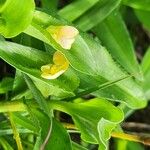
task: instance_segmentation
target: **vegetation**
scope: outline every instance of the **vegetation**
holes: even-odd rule
[[[150,129],[149,125],[135,122],[140,122],[140,120],[133,119],[134,123],[129,123],[125,121],[130,118],[137,109],[144,109],[144,112],[148,107],[148,101],[150,98],[150,50],[149,46],[150,40],[150,0],[72,0],[68,1],[58,0],[0,0],[0,62],[1,68],[0,95],[0,149],[9,150],[73,150],[104,150],[108,149],[123,150],[144,150],[144,145],[150,145],[150,135],[145,129]],[[135,133],[134,128],[140,128],[142,133]],[[140,116],[147,119],[148,116]],[[109,140],[112,136],[113,140]],[[126,128],[130,128],[130,131]]]

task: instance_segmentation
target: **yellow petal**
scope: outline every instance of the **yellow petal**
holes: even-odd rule
[[[69,39],[62,38],[64,39],[60,39],[60,41],[59,41],[61,46],[65,49],[71,49],[71,47],[75,40],[74,38],[69,38],[71,39],[67,38]]]
[[[59,33],[61,34],[59,36],[63,37],[67,39],[73,38],[78,35],[79,32],[78,31],[75,27],[69,26],[61,26],[60,29]]]
[[[50,67],[51,69],[52,64],[49,64],[42,66],[41,69],[42,72],[46,72],[49,73],[50,71]]]
[[[59,65],[63,65],[65,63],[70,63],[68,61],[62,53],[58,51],[56,51],[53,56],[53,60],[54,64]]]
[[[46,79],[55,79],[65,72],[68,68],[69,67],[69,63],[68,61],[62,53],[58,51],[56,51],[53,56],[53,60],[54,64],[50,64],[42,66],[41,69],[42,73],[41,76]]]
[[[47,28],[47,30],[51,35],[55,41],[59,44],[65,49],[70,49],[75,40],[75,37],[79,34],[78,30],[74,27],[70,26],[51,26]]]
[[[56,79],[57,78],[65,72],[65,70],[62,70],[58,72],[53,75],[52,74],[42,73],[41,76],[46,79]]]

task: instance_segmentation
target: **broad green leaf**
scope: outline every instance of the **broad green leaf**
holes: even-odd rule
[[[122,66],[130,73],[138,77],[139,80],[142,80],[141,74],[136,58],[133,45],[130,37],[124,22],[119,12],[115,11],[110,15],[102,22],[96,26],[93,30],[94,32],[98,37],[102,43],[112,55],[115,59]]]
[[[139,20],[145,28],[149,31],[150,31],[150,20],[149,22],[150,18],[150,11],[138,10],[134,10],[135,13]]]
[[[33,15],[34,9],[35,7],[34,0],[22,0],[20,3],[20,0],[2,0],[0,4],[0,33],[4,36],[8,38],[9,37],[13,37],[17,35],[27,28],[27,27],[31,22]]]
[[[117,66],[108,53],[105,48],[102,47],[96,42],[91,39],[84,36],[84,42],[82,38],[82,43],[84,46],[81,48],[79,44],[78,45],[78,50],[77,47],[75,49],[75,43],[73,48],[72,46],[72,51],[70,49],[70,53],[73,51],[72,56],[73,57],[75,56],[80,59],[79,63],[80,62],[83,61],[82,66],[80,67],[83,67],[83,66],[86,60],[86,62],[85,67],[83,68],[79,68],[80,66],[79,65],[81,64],[76,64],[75,58],[73,59],[75,60],[70,60],[74,66],[78,69],[82,70],[84,73],[84,68],[88,71],[90,75],[86,81],[89,85],[90,83],[90,79],[95,78],[93,79],[97,79],[95,83],[95,85],[99,85],[105,82],[109,81],[113,81],[119,79],[124,76],[126,76],[126,73],[125,73]],[[132,79],[126,79],[126,80],[118,82],[113,86],[103,90],[98,91],[100,92],[99,96],[106,97],[109,99],[120,100],[126,102],[129,107],[136,108],[141,107],[145,105],[144,97],[142,90]],[[88,49],[92,54],[87,53]],[[86,54],[85,58],[83,58],[85,54]],[[81,42],[78,41],[78,43],[81,43]],[[82,49],[81,53],[80,49]],[[80,56],[76,56],[77,55],[81,55]],[[106,89],[106,92],[102,92],[105,91]],[[68,55],[71,56],[71,55],[72,54]],[[136,94],[139,93],[139,95]],[[134,86],[134,91],[133,89]]]
[[[73,21],[79,17],[89,9],[96,4],[97,6],[97,2],[100,0],[77,0],[73,2],[62,9],[58,12],[59,15],[66,19],[70,21]]]
[[[50,91],[50,88],[53,92],[49,94],[53,94],[52,95],[64,97],[70,95],[74,95],[73,90],[75,90],[77,87],[79,83],[79,81],[75,74],[71,71],[69,70],[56,80],[47,80],[42,78],[40,69],[43,65],[51,63],[51,61],[52,57],[48,53],[33,49],[33,48],[22,46],[14,43],[8,42],[0,42],[0,57],[13,66],[19,70],[31,76],[32,78],[33,79],[47,85],[47,88],[48,86]]]
[[[121,110],[118,108],[112,105],[111,103],[104,99],[100,99],[96,98],[84,102],[76,103],[65,102],[59,101],[60,102],[54,101],[50,101],[50,102],[49,106],[57,110],[62,111],[71,115],[77,128],[81,131],[81,138],[86,141],[90,143],[99,143],[101,148],[103,148],[100,150],[106,149],[106,141],[110,138],[111,130],[115,128],[117,124],[121,122],[123,118],[123,114]]]
[[[135,9],[148,10],[150,10],[150,6],[149,8],[150,4],[150,1],[148,0],[123,0],[123,4],[124,4],[128,6],[133,7]]]
[[[72,148],[70,138],[66,131],[59,122],[54,119],[52,119],[52,124],[49,118],[43,113],[39,111],[35,110],[37,111],[34,111],[34,116],[35,114],[39,121],[40,130],[39,133],[39,137],[38,142],[40,142],[35,144],[34,150],[41,149],[39,148],[46,150],[50,150],[48,149],[55,150],[63,150],[61,149],[68,150],[72,150]],[[47,138],[49,139],[46,139]]]
[[[2,94],[6,93],[10,91],[12,91],[13,87],[14,79],[9,77],[6,77],[5,79],[4,77],[0,83],[0,94]]]
[[[150,84],[149,86],[150,80],[150,49],[149,47],[145,55],[144,56],[143,61],[142,59],[142,64],[141,64],[143,71],[145,79],[143,85],[144,91],[147,98],[148,100],[150,97]]]
[[[108,52],[105,48],[101,46],[99,42],[94,40],[89,36],[80,32],[80,35],[78,35],[70,50],[66,50],[62,49],[60,45],[57,44],[46,29],[48,26],[52,25],[56,25],[60,24],[60,21],[53,18],[52,17],[41,12],[36,12],[31,26],[26,30],[26,33],[39,39],[49,44],[55,48],[56,49],[61,51],[66,57],[69,61],[71,66],[76,70],[85,75],[89,75],[89,77],[87,80],[88,84],[90,84],[89,78],[93,78],[97,81],[96,85],[100,85],[102,83],[110,81],[114,81],[122,78],[126,76],[127,76],[127,74],[121,70],[119,66],[115,63]],[[129,107],[136,108],[145,107],[146,103],[142,89],[131,79],[127,79],[129,80],[122,81],[115,84],[115,91],[113,88],[109,94],[108,90],[106,93],[108,98],[113,100],[117,100],[125,102]],[[116,93],[118,95],[115,97]]]
[[[82,29],[84,31],[88,30],[92,28],[99,23],[105,19],[112,11],[118,7],[121,1],[122,0],[102,0],[100,1],[93,7],[86,12],[80,17],[74,21],[74,24],[78,26],[78,28]]]

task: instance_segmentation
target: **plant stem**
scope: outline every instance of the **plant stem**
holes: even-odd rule
[[[150,146],[150,137],[142,136],[138,135],[134,135],[130,134],[122,133],[113,132],[111,135],[112,137],[117,138],[118,138],[130,141],[142,143],[142,144]]]
[[[77,93],[76,96],[68,98],[69,99],[64,99],[64,101],[70,101],[83,96],[89,94],[98,90],[101,90],[111,86],[123,80],[133,77],[135,75],[127,75],[123,77],[113,81],[109,81],[97,86],[93,87],[81,92]]]
[[[20,101],[14,101],[10,102],[1,102],[0,105],[0,113],[10,112],[21,111],[27,111],[26,105],[22,102]]]
[[[14,136],[14,140],[15,139],[17,144],[18,150],[23,150],[22,144],[21,141],[19,134],[19,132],[17,130],[15,123],[13,119],[13,115],[10,111],[10,113],[8,113],[9,118],[12,128]]]

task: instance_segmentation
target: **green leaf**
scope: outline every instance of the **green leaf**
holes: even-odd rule
[[[52,124],[49,118],[43,113],[39,111],[35,110],[37,111],[34,110],[34,114],[35,114],[39,121],[40,130],[39,133],[39,137],[38,142],[40,142],[35,144],[34,150],[41,149],[39,148],[46,150],[50,150],[48,149],[55,150],[63,150],[61,149],[67,150],[71,150],[72,148],[70,139],[69,135],[68,135],[66,130],[63,128],[61,124],[54,119],[52,119]],[[47,138],[49,139],[46,139]]]
[[[125,74],[115,63],[112,59],[109,54],[104,47],[103,47],[97,42],[91,39],[86,36],[82,36],[83,38],[84,39],[78,38],[80,39],[77,39],[72,48],[66,56],[68,55],[68,59],[76,69],[81,70],[84,74],[88,74],[91,76],[87,79],[88,84],[90,84],[90,79],[93,79],[92,78],[96,80],[95,85],[99,85],[106,82],[116,80],[126,76],[126,72]],[[118,82],[113,86],[103,90],[101,90],[99,95],[105,97],[105,95],[108,99],[117,100],[125,101],[128,106],[133,108],[145,106],[144,96],[142,90],[132,79],[126,79],[126,80]],[[76,57],[80,60],[78,61],[74,61]],[[101,91],[103,91],[106,90],[105,94],[101,93]],[[79,62],[83,65],[81,65],[77,62]],[[66,54],[65,50],[63,52]],[[83,49],[82,50],[82,51],[79,50]],[[139,95],[136,94],[139,93]],[[134,86],[134,91],[133,89]]]
[[[0,83],[0,94],[3,94],[8,92],[12,90],[13,88],[14,79],[9,77],[6,77],[5,79],[4,77]]]
[[[145,55],[144,56],[141,64],[143,73],[146,74],[148,71],[149,73],[150,65],[150,58],[149,60],[150,56],[150,46],[146,51]]]
[[[58,149],[56,150],[63,150],[61,149],[68,150],[72,150],[71,140],[67,132],[59,122],[54,119],[53,120],[52,130],[51,134],[50,141],[47,147],[48,150],[50,149],[54,150]]]
[[[43,110],[43,112],[45,112],[49,117],[50,115],[50,111],[46,103],[46,100],[39,90],[38,88],[37,90],[37,88],[31,79],[32,78],[30,78],[26,75],[24,75],[25,80],[28,86],[32,93],[34,98],[38,104],[41,110]]]
[[[75,1],[70,4],[66,6],[58,12],[59,15],[66,19],[70,21],[73,21],[79,17],[89,9],[96,4],[98,4],[96,3],[100,0],[77,0]]]
[[[19,70],[16,70],[15,79],[14,78],[13,88],[12,97],[17,99],[21,99],[22,97],[26,97],[25,94],[26,96],[27,90],[27,86],[24,80],[23,75]]]
[[[31,23],[35,6],[34,1],[35,0],[22,0],[20,3],[20,0],[2,0],[0,4],[0,33],[4,36],[8,38],[9,37],[13,37],[17,35],[27,28],[27,26]]]
[[[77,128],[81,131],[81,138],[86,141],[90,143],[97,143],[101,144],[100,148],[101,146],[104,150],[106,147],[106,142],[110,137],[111,130],[115,128],[117,124],[121,122],[123,118],[123,114],[121,110],[118,108],[112,105],[111,103],[104,99],[100,99],[96,98],[84,102],[78,103],[73,103],[58,101],[60,102],[54,101],[50,101],[50,102],[49,106],[53,108],[54,109],[62,111],[71,115]]]
[[[13,38],[12,39],[13,42],[16,43],[26,46],[29,46],[33,48],[43,50],[44,51],[45,50],[44,43],[43,42],[28,35],[23,33],[22,33],[17,36]]]
[[[149,86],[150,80],[150,58],[149,60],[150,56],[150,48],[148,48],[146,54],[145,54],[143,59],[142,62],[141,66],[142,66],[143,71],[145,79],[143,85],[144,91],[147,98],[148,100],[150,97],[150,84]]]
[[[133,7],[135,9],[148,10],[150,10],[150,6],[149,8],[150,4],[150,1],[148,0],[123,0],[123,4],[124,4],[128,6]]]
[[[98,2],[95,6],[90,9],[84,14],[80,17],[74,21],[75,25],[79,26],[77,27],[83,30],[84,31],[88,30],[92,28],[99,23],[105,19],[112,11],[118,7],[121,1],[122,0],[102,0]]]
[[[0,45],[0,57],[10,64],[11,65],[23,72],[29,75],[33,79],[37,81],[35,82],[41,82],[44,84],[46,84],[49,89],[53,91],[50,94],[57,96],[65,97],[69,95],[71,96],[74,95],[73,90],[75,90],[77,87],[79,83],[79,81],[75,74],[70,70],[66,71],[62,76],[57,79],[53,80],[47,80],[42,78],[40,69],[43,65],[51,63],[52,59],[52,57],[48,54],[50,53],[43,52],[29,47],[21,46],[21,45],[9,42],[2,42],[1,40]]]
[[[38,129],[37,126],[34,125],[33,120],[32,121],[27,118],[27,116],[24,116],[19,113],[15,112],[14,114],[13,112],[13,117],[16,124],[19,125],[24,128],[34,132],[34,133],[38,133]]]
[[[150,18],[150,11],[138,10],[134,10],[135,13],[141,23],[143,24],[144,28],[146,28],[149,32],[150,30],[150,20],[149,22]]]
[[[123,20],[119,12],[115,11],[110,15],[102,22],[96,26],[93,30],[94,32],[98,37],[102,43],[112,55],[118,63],[122,66],[130,73],[134,75],[140,80],[142,80],[142,76],[139,67],[138,62],[137,62],[135,54],[133,45],[127,29]]]
[[[115,63],[108,52],[105,48],[101,46],[99,42],[94,40],[89,36],[80,32],[80,35],[78,35],[70,50],[65,50],[60,47],[52,38],[50,34],[46,29],[48,26],[52,25],[56,25],[60,24],[60,21],[53,18],[52,17],[41,12],[36,12],[32,24],[26,31],[26,33],[39,39],[52,46],[56,49],[61,51],[66,57],[69,61],[71,66],[76,70],[85,75],[89,75],[89,78],[87,80],[88,84],[90,84],[90,78],[91,78],[97,81],[96,85],[99,85],[105,82],[118,80],[126,76],[127,76],[127,74],[121,70],[119,66]],[[139,86],[131,79],[127,79],[129,80],[122,81],[115,84],[115,91],[113,88],[110,93],[109,90],[106,92],[107,96],[105,96],[109,99],[113,100],[122,101],[126,103],[129,107],[136,108],[144,107],[146,104],[145,98],[143,93]],[[117,95],[116,97],[114,96]]]

